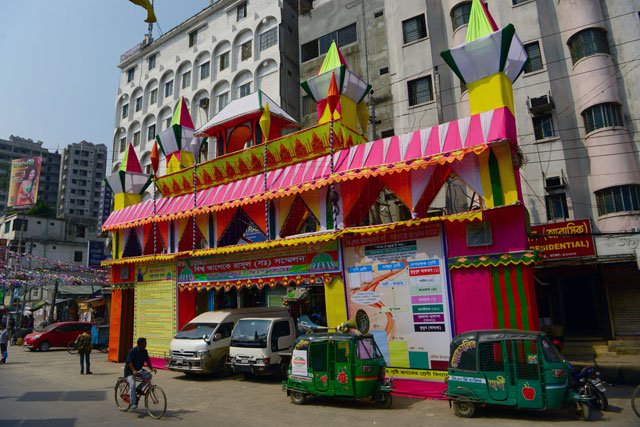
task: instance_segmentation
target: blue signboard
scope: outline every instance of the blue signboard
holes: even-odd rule
[[[101,262],[101,261],[105,259],[104,254],[104,243],[101,241],[87,241],[88,248],[87,265],[89,267],[99,267]]]

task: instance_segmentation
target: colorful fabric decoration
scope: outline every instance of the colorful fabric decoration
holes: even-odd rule
[[[467,43],[486,36],[498,30],[497,26],[486,6],[482,0],[473,0],[469,20],[466,38],[466,43]]]
[[[494,267],[521,264],[528,265],[540,263],[542,259],[540,253],[535,251],[522,251],[520,252],[514,252],[499,254],[487,254],[472,256],[463,256],[449,259],[449,266],[451,269],[477,267]]]
[[[155,15],[152,3],[148,0],[128,0],[132,3],[140,6],[144,8],[147,12],[147,17],[144,21],[148,23],[153,23],[157,22],[157,19]]]

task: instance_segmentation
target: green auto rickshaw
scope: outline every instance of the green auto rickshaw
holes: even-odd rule
[[[366,334],[361,335],[337,332],[309,333],[298,338],[294,344],[286,380],[283,384],[283,388],[294,404],[304,404],[308,396],[328,396],[342,398],[372,398],[380,408],[390,408],[392,403],[392,386],[389,380],[385,380],[385,361],[372,335]]]
[[[551,341],[543,332],[498,329],[471,331],[456,336],[451,342],[446,395],[456,415],[462,417],[472,417],[478,406],[493,405],[501,405],[521,409],[544,410],[566,407],[573,416],[587,421],[590,413],[590,398],[579,394],[572,389],[570,365]]]

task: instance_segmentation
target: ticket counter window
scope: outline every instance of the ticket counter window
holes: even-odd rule
[[[235,287],[228,290],[222,289],[216,293],[214,300],[214,311],[217,310],[238,308],[238,292]]]

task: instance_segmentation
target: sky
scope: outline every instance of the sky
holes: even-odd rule
[[[0,139],[7,139],[12,135],[43,141],[45,146],[53,151],[83,140],[107,145],[110,154],[115,114],[115,98],[121,71],[118,67],[120,55],[141,41],[147,31],[146,10],[126,0],[0,0]],[[209,0],[155,0],[154,6],[158,22],[154,28],[154,39],[160,36],[159,27],[164,33],[209,5]]]

